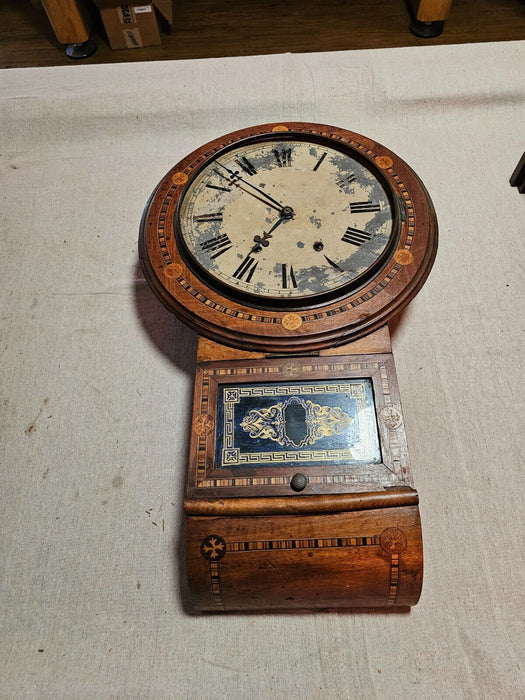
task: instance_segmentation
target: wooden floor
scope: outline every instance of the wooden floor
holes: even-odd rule
[[[175,25],[171,28],[162,24],[162,46],[112,51],[109,47],[96,9],[90,0],[85,0],[94,22],[93,36],[98,48],[94,55],[81,61],[69,59],[55,38],[47,17],[38,0],[2,0],[0,8],[0,64],[1,68],[177,59],[249,55],[290,52],[294,53],[511,40],[525,39],[525,0],[453,0],[451,14],[440,37],[427,40],[418,38],[410,33],[406,0],[175,0]]]

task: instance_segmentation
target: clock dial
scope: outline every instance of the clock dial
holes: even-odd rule
[[[187,188],[175,216],[175,224],[188,254],[198,265],[202,274],[224,287],[260,298],[264,302],[325,296],[358,281],[380,262],[389,244],[397,234],[391,197],[378,174],[344,150],[296,137],[292,140],[280,138],[245,144],[219,154],[204,166]]]
[[[411,168],[390,150],[359,134],[327,125],[294,122],[283,124],[267,124],[239,130],[204,144],[175,165],[160,182],[144,211],[139,242],[140,257],[145,277],[162,302],[199,333],[215,341],[240,348],[281,354],[316,351],[359,338],[382,326],[412,299],[424,282],[432,266],[437,247],[437,223],[432,203],[421,181]]]

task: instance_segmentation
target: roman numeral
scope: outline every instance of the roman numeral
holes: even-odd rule
[[[291,148],[282,148],[281,150],[273,149],[273,153],[276,159],[277,163],[279,167],[291,167]]]
[[[247,158],[243,156],[235,162],[242,168],[242,170],[250,176],[256,174],[257,171],[252,162]]]
[[[227,234],[223,234],[207,240],[200,243],[202,250],[208,251],[214,253],[210,257],[213,259],[217,258],[231,248],[232,246],[231,242]]]
[[[196,222],[223,222],[223,212],[214,212],[212,213],[197,215],[192,218]]]
[[[313,171],[317,171],[317,170],[320,166],[324,160],[327,154],[328,153],[324,152],[319,159],[313,169]]]
[[[339,188],[344,189],[344,187],[351,183],[355,181],[357,176],[353,173],[350,173],[336,182]]]
[[[287,289],[292,287],[297,289],[297,284],[294,271],[292,266],[290,264],[289,271],[287,264],[281,264],[282,272],[282,288]]]
[[[231,188],[219,186],[208,183],[207,185],[206,183],[206,188],[208,188],[220,191],[229,192],[231,191]]]
[[[246,280],[245,280],[248,284],[251,280],[258,263],[255,259],[248,255],[239,266],[232,276],[235,278],[241,280],[247,275]]]
[[[341,240],[344,242],[359,246],[365,242],[371,239],[372,233],[360,230],[352,227],[347,227],[346,231]]]
[[[353,213],[370,212],[374,212],[382,210],[380,204],[375,203],[369,200],[370,201],[358,202],[354,202],[350,204],[350,211]]]

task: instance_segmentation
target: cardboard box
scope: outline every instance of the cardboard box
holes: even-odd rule
[[[153,2],[139,5],[126,5],[114,0],[95,0],[100,12],[110,45],[112,49],[136,48],[161,44],[161,40]]]
[[[173,0],[153,0],[154,5],[170,26],[174,24],[174,15]]]

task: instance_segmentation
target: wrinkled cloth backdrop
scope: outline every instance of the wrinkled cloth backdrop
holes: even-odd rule
[[[524,698],[523,668],[523,369],[525,198],[507,182],[525,148],[525,42],[167,62],[4,70],[0,91],[2,192],[2,418],[0,616],[0,697],[62,698],[130,697],[147,698]],[[420,494],[425,548],[425,578],[421,602],[409,613],[382,612],[193,616],[188,614],[180,574],[182,506],[196,338],[161,306],[143,279],[137,260],[137,234],[143,207],[160,177],[183,156],[206,141],[245,126],[286,119],[332,124],[370,136],[399,154],[419,173],[434,200],[440,225],[440,249],[428,282],[393,328],[393,340],[415,484]]]

